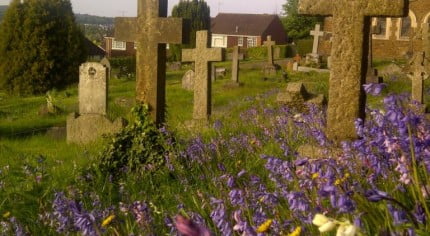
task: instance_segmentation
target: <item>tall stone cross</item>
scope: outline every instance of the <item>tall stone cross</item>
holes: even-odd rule
[[[314,36],[313,46],[312,53],[313,55],[317,55],[318,53],[319,37],[325,36],[323,31],[320,31],[320,24],[316,24],[314,30],[310,31],[310,35]]]
[[[271,36],[269,36],[271,35],[267,36],[267,41],[264,42],[264,44],[267,48],[268,52],[268,63],[269,65],[273,65],[274,64],[273,61],[273,48],[272,48],[275,44],[276,46],[276,42],[271,40]]]
[[[194,93],[194,97],[193,120],[208,120],[211,113],[211,81],[210,77],[211,73],[210,71],[211,69],[210,62],[221,61],[222,59],[222,48],[210,48],[210,34],[206,31],[197,31],[196,40],[196,49],[182,49],[182,61],[187,62],[195,61],[195,74]]]
[[[424,80],[428,78],[428,75],[425,69],[425,65],[426,57],[425,52],[415,52],[413,57],[410,63],[413,70],[411,75],[408,75],[412,82],[412,100],[414,100],[421,104],[423,104],[424,100]]]
[[[182,19],[176,18],[166,18],[167,14],[167,0],[138,0],[138,18],[126,17],[116,18],[115,25],[115,39],[121,41],[134,41],[138,43],[137,54],[137,62],[136,101],[148,104],[152,118],[158,124],[164,122],[165,110],[165,83],[166,61],[166,43],[179,44],[183,42],[183,24]]]
[[[329,98],[327,116],[327,132],[328,138],[335,141],[339,141],[353,139],[357,137],[354,123],[357,118],[365,119],[365,95],[362,86],[365,80],[367,68],[366,60],[367,56],[367,46],[369,38],[368,35],[370,28],[365,26],[369,23],[371,16],[389,16],[398,17],[406,15],[406,0],[300,0],[299,5],[299,14],[333,16],[333,31],[331,55],[332,59],[331,72],[329,84]]]

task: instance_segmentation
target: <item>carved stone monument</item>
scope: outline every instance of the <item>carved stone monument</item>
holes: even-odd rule
[[[310,35],[311,35],[314,37],[312,53],[306,55],[306,64],[319,64],[320,62],[320,57],[318,53],[319,39],[319,38],[324,36],[324,32],[322,31],[321,30],[320,24],[316,24],[314,30],[310,31]]]
[[[333,25],[338,26],[333,28],[332,45],[331,53],[332,59],[331,72],[329,84],[328,114],[327,121],[327,132],[328,138],[338,141],[352,139],[356,138],[355,122],[358,117],[364,119],[365,115],[365,97],[362,85],[364,83],[367,69],[365,64],[363,65],[368,52],[363,50],[363,45],[367,44],[369,39],[368,34],[369,27],[363,27],[370,24],[370,16],[387,16],[399,17],[405,15],[405,0],[300,0],[299,5],[299,13],[311,15],[316,15],[333,16]]]
[[[108,80],[108,69],[99,63],[89,62],[91,63],[85,63],[80,66],[79,97],[79,114],[73,113],[68,116],[67,121],[67,141],[70,143],[74,143],[85,144],[95,140],[104,134],[114,133],[120,131],[124,125],[124,121],[119,119],[113,123],[106,118],[107,110]]]
[[[425,103],[424,102],[424,80],[428,78],[429,76],[425,69],[425,62],[426,58],[424,52],[418,52],[416,53],[415,53],[411,61],[410,62],[412,70],[412,73],[407,76],[411,79],[412,83],[412,100],[416,101],[421,104]]]
[[[234,46],[233,48],[232,65],[232,72],[231,70],[232,77],[231,79],[233,83],[238,84],[239,84],[239,53],[240,47],[238,46]]]
[[[116,18],[115,25],[115,36],[116,40],[125,41],[134,41],[138,43],[137,54],[137,65],[136,98],[138,102],[142,102],[148,104],[152,118],[158,124],[163,123],[165,116],[165,83],[166,61],[166,43],[179,44],[183,42],[183,24],[182,19],[176,18],[167,18],[167,0],[138,0],[138,17],[124,17]]]
[[[268,76],[277,74],[276,73],[276,66],[274,65],[273,52],[273,46],[276,45],[276,42],[271,40],[271,35],[267,36],[267,41],[264,42],[264,44],[267,48],[267,52],[268,60],[263,70],[265,75]]]
[[[194,94],[193,120],[207,121],[211,113],[211,86],[210,71],[211,69],[210,62],[222,61],[222,48],[210,48],[210,34],[206,31],[198,31],[196,34],[196,49],[182,49],[182,62],[195,62],[195,71]]]

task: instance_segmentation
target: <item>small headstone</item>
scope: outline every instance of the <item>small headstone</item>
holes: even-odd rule
[[[67,121],[67,141],[70,143],[86,144],[95,140],[104,134],[108,134],[117,132],[121,130],[125,124],[123,120],[119,119],[113,123],[106,118],[107,108],[108,81],[107,68],[99,63],[90,62],[80,65],[79,97],[79,114],[73,113],[68,116]]]
[[[392,63],[387,66],[383,67],[379,72],[381,76],[388,77],[393,75],[402,74],[403,72],[402,68],[396,64]]]
[[[276,47],[274,49],[274,59],[277,60],[281,58],[281,49],[282,48]]]
[[[305,87],[303,83],[299,82],[293,82],[288,84],[285,91],[278,94],[277,98],[277,102],[288,106],[293,107],[299,110],[305,110],[306,108],[305,103],[312,103],[318,106],[323,106],[325,103],[325,99],[323,95],[315,95],[308,92]]]
[[[293,65],[293,71],[298,71],[299,64],[297,63],[299,62],[294,62]]]
[[[195,72],[192,70],[188,70],[184,75],[182,78],[182,88],[189,91],[193,91],[194,90],[195,76]]]
[[[107,68],[108,80],[111,78],[111,65],[109,60],[107,60],[109,59],[105,57],[100,61],[100,65],[101,64]]]

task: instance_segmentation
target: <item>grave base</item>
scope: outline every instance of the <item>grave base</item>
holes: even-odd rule
[[[103,135],[116,133],[122,130],[126,126],[126,121],[122,118],[117,119],[116,121],[112,122],[103,115],[95,114],[78,115],[77,113],[73,113],[68,116],[67,121],[67,143],[87,144],[97,139]]]

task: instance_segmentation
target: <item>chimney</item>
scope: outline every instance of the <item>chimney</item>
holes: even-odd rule
[[[236,33],[240,32],[239,31],[239,26],[236,26]]]

